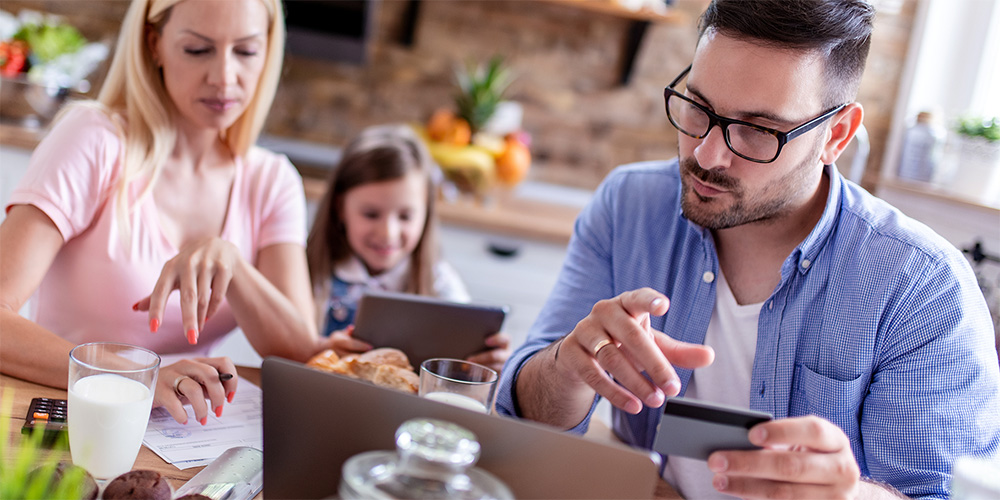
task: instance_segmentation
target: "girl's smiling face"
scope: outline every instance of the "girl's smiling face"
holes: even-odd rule
[[[424,228],[426,217],[427,178],[422,172],[411,172],[402,178],[360,185],[346,192],[343,197],[341,213],[348,243],[353,251],[363,262],[371,275],[378,275],[396,266],[412,253],[420,241]]]

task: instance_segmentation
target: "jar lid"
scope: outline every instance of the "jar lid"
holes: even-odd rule
[[[419,457],[428,461],[454,467],[466,467],[475,463],[478,459],[480,452],[480,446],[475,435],[470,431],[460,426],[450,422],[426,418],[406,420],[398,429],[395,436],[397,448],[401,454]]]
[[[503,500],[514,498],[511,492],[502,481],[486,471],[470,466],[479,458],[480,446],[472,432],[453,423],[434,419],[420,418],[406,421],[396,431],[397,453],[386,451],[370,451],[353,456],[344,463],[339,491],[340,498],[347,500],[362,499],[382,500],[406,498],[417,499],[431,498],[435,499],[476,500],[494,499]]]

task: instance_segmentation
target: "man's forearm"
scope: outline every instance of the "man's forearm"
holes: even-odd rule
[[[558,354],[565,336],[536,353],[524,363],[515,382],[517,403],[522,417],[565,429],[573,428],[585,418],[592,405],[595,391],[564,369],[560,368]]]
[[[897,500],[910,498],[897,490],[892,486],[886,483],[879,482],[871,478],[867,478],[863,477],[861,481],[858,495],[859,499],[872,500]]]

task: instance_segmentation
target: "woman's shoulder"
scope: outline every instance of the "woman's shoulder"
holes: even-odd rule
[[[250,148],[245,156],[245,160],[248,166],[263,169],[290,169],[294,170],[294,166],[285,154],[277,153],[263,147],[255,145]]]
[[[116,136],[123,128],[125,120],[117,113],[94,101],[78,101],[67,105],[56,118],[53,127],[65,127],[70,126],[79,128],[79,132],[93,130],[113,132]]]
[[[293,180],[297,183],[301,183],[301,175],[291,162],[286,155],[274,152],[258,146],[252,146],[244,157],[244,164],[250,177],[271,182],[282,180],[287,182]]]
[[[64,148],[67,140],[102,143],[116,148],[120,145],[124,130],[124,120],[118,115],[95,102],[89,101],[68,104],[57,117],[47,137],[59,138],[60,147]]]

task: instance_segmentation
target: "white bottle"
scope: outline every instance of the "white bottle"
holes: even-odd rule
[[[932,113],[922,110],[916,117],[916,122],[907,130],[904,140],[898,171],[898,176],[904,179],[923,182],[931,182],[940,164],[944,145],[945,131],[937,121]]]

